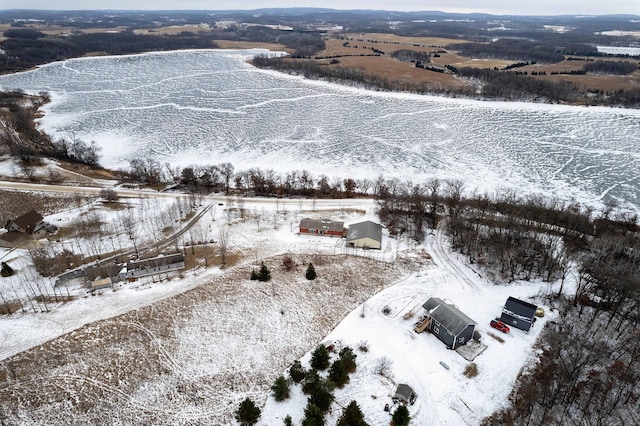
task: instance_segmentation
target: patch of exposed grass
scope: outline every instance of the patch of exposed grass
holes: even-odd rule
[[[463,373],[467,378],[473,378],[477,376],[478,374],[478,369],[477,364],[473,363],[469,363],[466,367]]]

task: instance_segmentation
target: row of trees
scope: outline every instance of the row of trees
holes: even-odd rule
[[[3,49],[6,53],[0,56],[0,73],[15,72],[31,68],[38,65],[71,58],[80,57],[90,52],[100,52],[110,55],[119,55],[164,50],[191,49],[213,48],[217,47],[213,41],[213,33],[193,33],[187,32],[176,35],[144,35],[136,34],[130,29],[121,32],[97,33],[76,33],[66,36],[51,36],[35,30],[18,28],[9,30],[4,33]]]
[[[338,198],[349,197],[371,193],[376,188],[376,182],[369,179],[331,178],[325,175],[315,176],[307,170],[294,170],[284,174],[280,174],[270,169],[263,170],[258,168],[236,171],[234,166],[230,163],[222,163],[215,165],[203,165],[186,167],[182,169],[174,167],[168,164],[162,164],[154,159],[143,159],[137,158],[130,161],[129,177],[135,181],[154,186],[177,185],[190,192],[199,193],[223,192],[228,195],[233,194],[264,196],[269,197],[292,197],[299,196],[323,198],[331,197]]]
[[[500,38],[489,43],[463,43],[446,46],[449,49],[454,50],[464,56],[475,58],[491,58],[522,61],[534,61],[540,63],[555,63],[563,61],[565,54],[580,55],[593,54],[597,54],[597,50],[595,46],[584,44],[570,44],[566,45],[562,48],[558,48],[557,44],[543,41],[533,41],[525,39],[509,38]]]
[[[618,61],[595,61],[586,63],[583,67],[583,71],[594,73],[601,74],[628,75],[638,70],[638,62]]]

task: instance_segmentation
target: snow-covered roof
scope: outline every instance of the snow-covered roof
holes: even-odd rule
[[[344,228],[344,222],[339,221],[335,221],[328,219],[323,219],[319,220],[307,218],[303,218],[300,223],[300,228],[311,229],[318,229],[334,231],[342,232]]]
[[[399,384],[396,390],[396,392],[394,396],[394,399],[399,399],[405,402],[409,402],[414,392],[413,390],[409,385],[405,384]]]

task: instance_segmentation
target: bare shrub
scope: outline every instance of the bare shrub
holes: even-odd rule
[[[369,346],[368,341],[360,341],[357,346],[359,351],[365,353],[369,351]]]
[[[295,265],[294,261],[293,260],[290,256],[285,256],[282,261],[282,264],[285,270],[287,271],[291,271]]]
[[[102,188],[99,194],[102,199],[107,203],[111,203],[115,202],[119,200],[119,197],[115,190],[114,190],[110,188]]]
[[[478,368],[476,364],[475,363],[471,363],[466,366],[466,367],[463,373],[467,378],[473,378],[477,376],[478,374]]]
[[[375,373],[386,378],[391,379],[392,375],[392,368],[393,362],[389,357],[383,356],[378,359],[374,369]]]

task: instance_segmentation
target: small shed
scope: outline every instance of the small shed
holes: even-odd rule
[[[333,236],[344,237],[344,222],[327,219],[323,219],[319,220],[307,218],[303,218],[300,222],[299,231],[302,234],[311,234],[325,236]]]
[[[365,221],[350,225],[347,232],[346,243],[348,246],[362,248],[377,249],[381,249],[382,241],[382,227],[380,224],[370,221]]]
[[[452,304],[446,302],[440,298],[432,297],[423,304],[423,308],[428,311],[428,315],[431,319],[428,327],[429,331],[444,343],[451,349],[455,349],[472,339],[477,323]]]
[[[107,278],[98,278],[90,282],[90,286],[91,290],[95,290],[112,287],[114,286],[110,277],[105,277]]]
[[[116,263],[111,263],[98,266],[93,266],[83,269],[84,275],[85,285],[93,290],[101,288],[110,287],[115,283],[120,281],[119,273],[122,267]]]
[[[399,384],[394,395],[392,399],[395,402],[400,402],[406,404],[413,404],[416,398],[416,394],[410,386],[406,384]]]
[[[537,306],[527,302],[509,296],[502,311],[501,321],[510,326],[512,326],[525,331],[529,331],[535,320],[535,315],[537,308]]]

